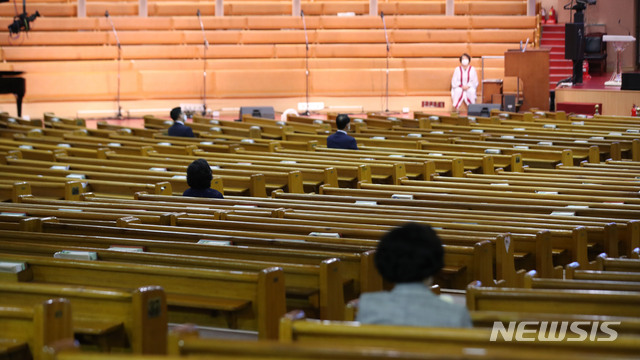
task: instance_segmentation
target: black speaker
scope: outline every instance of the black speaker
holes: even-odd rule
[[[566,23],[565,26],[565,59],[576,60],[582,60],[584,57],[584,24],[580,23]]]
[[[239,119],[242,119],[243,115],[247,114],[253,117],[266,118],[275,120],[275,112],[273,107],[264,106],[258,107],[253,107],[247,106],[240,108]]]
[[[496,109],[500,110],[500,104],[482,103],[480,104],[470,104],[468,108],[468,116],[491,117],[490,113],[492,109]]]
[[[624,73],[623,72],[621,82],[622,80],[621,89],[622,90],[640,90],[640,73]]]

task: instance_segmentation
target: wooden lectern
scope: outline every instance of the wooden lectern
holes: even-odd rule
[[[523,51],[515,49],[505,52],[505,62],[504,66],[505,76],[514,76],[520,78],[523,83],[523,104],[521,108],[526,111],[532,108],[537,108],[545,111],[549,110],[549,49],[534,49]]]

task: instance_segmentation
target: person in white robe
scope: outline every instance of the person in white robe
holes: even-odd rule
[[[476,71],[474,67],[470,65],[471,56],[465,53],[460,56],[460,61],[461,65],[455,68],[451,82],[451,93],[453,106],[457,111],[464,102],[467,106],[470,104],[475,104],[476,100],[476,89],[478,85],[478,80]]]

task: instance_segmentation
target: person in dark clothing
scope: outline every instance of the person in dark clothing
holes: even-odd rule
[[[211,168],[205,159],[197,159],[190,164],[187,169],[187,182],[190,188],[184,191],[183,196],[193,197],[214,198],[224,198],[221,192],[211,188],[212,174]]]
[[[349,116],[345,114],[339,114],[336,119],[336,125],[338,130],[333,134],[327,137],[327,148],[346,149],[358,150],[356,139],[352,137],[347,134],[347,130],[349,130],[349,126],[350,120]]]
[[[194,137],[193,131],[190,127],[185,125],[186,116],[182,111],[180,107],[176,107],[171,110],[170,115],[174,122],[172,126],[168,130],[168,135],[171,136],[190,137]]]

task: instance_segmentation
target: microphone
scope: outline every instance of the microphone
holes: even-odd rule
[[[300,16],[303,17],[304,17],[304,13],[302,9],[300,12]]]
[[[201,15],[200,9],[198,9],[197,12],[197,16],[200,17]]]
[[[105,12],[105,17],[108,18],[109,18],[110,14],[109,16],[109,12],[107,9]]]
[[[384,19],[384,14],[381,10],[381,18]]]

